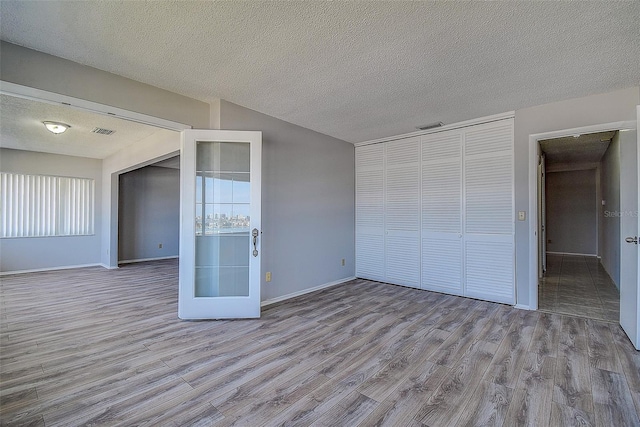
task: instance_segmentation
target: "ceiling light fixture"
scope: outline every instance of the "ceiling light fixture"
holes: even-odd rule
[[[64,123],[49,121],[44,121],[43,123],[46,128],[46,129],[55,134],[60,134],[64,132],[69,128],[72,127],[69,125]]]

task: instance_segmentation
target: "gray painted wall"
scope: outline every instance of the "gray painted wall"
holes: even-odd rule
[[[607,272],[619,289],[620,282],[620,218],[614,213],[620,211],[620,150],[619,133],[616,133],[613,139],[601,161],[601,199],[605,201],[605,205],[600,204],[599,209],[600,230],[599,249],[602,264]]]
[[[553,252],[597,255],[597,223],[596,184],[596,169],[559,172],[549,172],[546,177],[547,245],[548,252]]]
[[[118,253],[120,261],[129,261],[165,257],[178,256],[179,252],[180,174],[178,169],[149,166],[119,175],[119,248]],[[158,248],[161,243],[163,248]]]
[[[0,149],[0,171],[16,173],[90,178],[95,180],[95,235],[86,236],[40,237],[0,239],[0,272],[31,270],[94,264],[100,263],[101,199],[101,160],[9,149]]]
[[[154,135],[136,142],[136,143],[117,152],[103,160],[102,165],[103,189],[102,234],[101,251],[102,263],[106,266],[112,268],[118,266],[118,178],[120,174],[146,166],[179,154],[180,146],[180,137],[178,132],[168,132],[160,136]]]
[[[355,276],[355,240],[355,204],[354,145],[242,107],[222,100],[220,121],[222,129],[249,130],[259,130],[263,132],[262,215],[262,300],[272,299],[342,279]],[[272,282],[266,283],[264,279],[266,271],[272,272]],[[346,259],[346,266],[341,266],[341,258]]]
[[[529,211],[529,167],[532,162],[529,156],[529,135],[605,123],[629,120],[635,120],[635,114],[636,105],[640,104],[640,87],[634,87],[608,93],[579,98],[522,109],[515,112],[515,205],[516,211]],[[529,306],[530,286],[538,286],[529,282],[529,266],[530,262],[529,245],[530,213],[525,221],[516,221],[516,262],[517,304],[524,306]]]

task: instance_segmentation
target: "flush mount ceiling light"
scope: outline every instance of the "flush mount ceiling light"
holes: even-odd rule
[[[64,123],[49,121],[44,121],[43,123],[47,129],[51,132],[55,134],[60,134],[64,132],[69,128],[72,127],[69,125]]]

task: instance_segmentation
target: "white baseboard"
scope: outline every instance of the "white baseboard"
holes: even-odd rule
[[[595,254],[574,253],[561,252],[557,252],[547,251],[547,254],[558,255],[578,256],[591,257],[597,257],[597,255]]]
[[[279,302],[292,298],[303,295],[320,290],[335,286],[355,279],[355,276],[354,276],[327,283],[285,295],[271,299],[267,300],[261,302],[261,307],[263,307]]]
[[[177,255],[175,256],[156,257],[152,258],[137,259],[129,260],[124,260],[118,261],[118,264],[125,264],[142,262],[151,261],[180,258]]]
[[[112,270],[113,269],[117,269],[120,267],[116,266],[112,266],[105,264],[101,264],[99,265],[103,267],[103,268]]]
[[[104,265],[99,263],[95,263],[93,264],[72,265],[66,266],[60,266],[44,268],[35,269],[21,270],[8,271],[0,272],[0,276],[10,275],[31,273],[40,272],[61,270],[83,268],[100,266],[104,267]]]
[[[514,308],[518,309],[527,310],[532,310],[530,306],[528,305],[520,304],[516,304],[515,303]]]

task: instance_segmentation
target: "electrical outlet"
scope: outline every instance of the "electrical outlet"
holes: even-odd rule
[[[344,257],[341,261],[341,265],[344,266],[345,266],[345,261]]]
[[[266,282],[270,282],[272,277],[271,272],[267,272],[266,275]]]
[[[160,242],[158,245],[158,249],[159,247],[161,249],[163,246],[162,242],[161,244]]]
[[[518,220],[521,221],[525,221],[526,217],[526,211],[519,211],[518,214]]]

